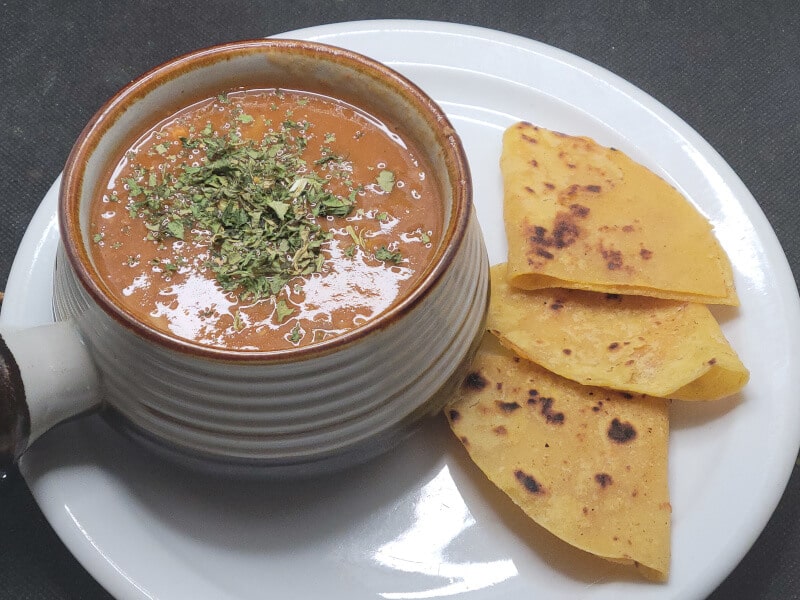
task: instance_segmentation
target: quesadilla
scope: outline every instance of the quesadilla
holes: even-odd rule
[[[449,424],[478,468],[534,521],[572,546],[612,561],[636,565],[646,578],[664,581],[669,573],[671,511],[667,479],[669,401],[640,395],[632,396],[572,382],[518,357],[498,343],[491,334],[487,333],[477,356],[454,401],[444,408]]]
[[[528,291],[513,288],[506,280],[506,265],[500,264],[491,268],[491,295],[487,328],[498,336],[501,342],[521,356],[571,380],[584,384],[661,397],[686,400],[715,400],[738,392],[748,381],[749,373],[725,337],[719,325],[706,305],[639,296],[626,296],[557,288]]]
[[[504,135],[501,168],[504,180],[504,212],[509,249],[508,264],[510,284],[523,289],[558,287],[618,294],[631,294],[710,304],[737,305],[738,301],[734,288],[732,268],[707,219],[673,187],[654,173],[616,149],[604,147],[587,137],[570,136],[522,122],[509,127]]]

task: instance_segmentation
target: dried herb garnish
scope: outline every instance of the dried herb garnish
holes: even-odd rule
[[[181,138],[182,155],[196,148],[206,153],[197,167],[185,164],[170,171],[146,172],[140,169],[136,176],[125,179],[132,202],[128,205],[130,216],[143,218],[150,238],[159,242],[170,238],[182,240],[192,234],[193,240],[208,243],[209,255],[206,265],[224,289],[238,293],[240,298],[256,300],[277,295],[291,278],[320,271],[323,265],[322,246],[333,234],[321,227],[320,219],[329,216],[346,217],[353,209],[357,192],[350,184],[348,197],[337,195],[328,190],[326,179],[310,169],[301,154],[307,143],[305,132],[308,123],[291,121],[287,117],[278,132],[268,134],[262,141],[243,139],[233,126],[225,135],[214,132],[210,124],[200,132]],[[330,162],[341,160],[326,148],[319,163],[330,171]],[[254,118],[241,112],[234,116],[235,123],[250,123]],[[169,149],[164,143],[154,148],[161,155]]]
[[[381,261],[388,262],[392,262],[396,264],[402,262],[403,258],[401,252],[392,252],[385,247],[386,246],[382,246],[377,250],[375,251],[374,255],[376,259]]]
[[[395,185],[395,177],[393,172],[386,170],[382,170],[376,179],[376,182],[382,190],[386,193],[390,193]]]

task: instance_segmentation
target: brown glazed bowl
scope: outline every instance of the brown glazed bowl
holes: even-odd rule
[[[350,51],[317,43],[289,40],[251,40],[222,45],[183,55],[139,77],[106,103],[85,128],[71,152],[63,174],[59,210],[61,234],[54,285],[56,325],[31,331],[2,331],[6,378],[0,408],[0,451],[13,460],[43,431],[70,416],[104,405],[135,434],[173,453],[196,461],[246,466],[277,473],[313,472],[358,462],[380,453],[404,438],[423,417],[438,412],[469,362],[483,332],[488,299],[488,259],[473,207],[469,168],[460,140],[442,110],[414,84],[380,63]],[[171,337],[143,323],[114,300],[95,269],[89,251],[88,208],[115,153],[151,125],[191,103],[232,88],[272,88],[299,89],[335,97],[402,126],[402,133],[423,149],[444,203],[444,232],[433,259],[412,291],[380,316],[336,338],[305,347],[265,352],[225,350]]]

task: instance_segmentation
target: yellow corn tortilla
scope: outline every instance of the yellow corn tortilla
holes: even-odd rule
[[[522,356],[562,376],[580,383],[667,398],[686,400],[715,400],[738,392],[748,381],[749,373],[725,337],[713,315],[705,305],[637,296],[611,295],[559,288],[529,291],[516,289],[507,283],[505,263],[491,269],[491,296],[487,328],[498,336],[503,344]]]
[[[451,428],[481,471],[533,520],[569,544],[605,559],[636,565],[646,578],[665,581],[669,573],[671,507],[669,501],[667,469],[668,451],[668,401],[644,396],[626,397],[617,392],[575,384],[517,356],[499,344],[488,333],[454,401],[444,409]]]
[[[590,138],[565,135],[526,123],[517,123],[505,131],[500,165],[504,181],[504,211],[509,250],[509,275],[512,286],[528,289],[560,287],[610,293],[642,295],[709,304],[738,305],[731,266],[727,256],[714,235],[711,225],[698,210],[668,183],[618,150],[601,146]]]

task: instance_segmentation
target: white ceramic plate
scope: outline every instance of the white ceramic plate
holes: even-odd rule
[[[790,475],[800,439],[799,303],[795,284],[779,244],[752,196],[715,151],[673,113],[628,83],[588,62],[530,40],[461,25],[405,21],[380,21],[330,25],[286,34],[348,47],[380,59],[412,78],[444,107],[463,138],[473,171],[476,203],[493,262],[503,261],[506,249],[501,219],[501,181],[498,166],[502,130],[520,118],[569,133],[586,134],[629,153],[673,183],[709,217],[733,263],[742,308],[717,312],[725,332],[753,375],[742,395],[712,404],[674,404],[670,453],[670,480],[674,521],[672,574],[668,585],[647,584],[623,570],[570,548],[527,520],[470,465],[440,419],[390,455],[358,469],[326,479],[288,484],[206,478],[157,460],[95,416],[74,421],[46,435],[23,458],[21,469],[44,513],[68,547],[98,581],[119,599],[191,598],[197,600],[315,598],[338,600],[443,598],[585,598],[589,599],[704,598],[738,563],[768,520]],[[1,319],[7,324],[23,326],[49,321],[52,268],[57,237],[55,185],[45,198],[26,235],[9,278]]]

